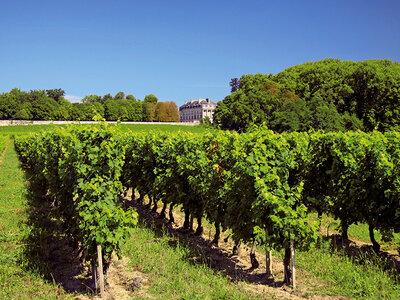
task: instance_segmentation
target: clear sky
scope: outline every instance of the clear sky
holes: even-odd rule
[[[119,90],[143,100],[146,94],[154,94],[162,101],[173,100],[180,106],[186,100],[208,97],[217,102],[230,93],[229,82],[231,78],[252,73],[276,73],[295,64],[327,58],[337,58],[356,61],[385,58],[400,62],[400,0],[306,0],[286,1],[282,0],[246,1],[204,0],[200,1],[184,0],[111,1],[93,0],[58,0],[40,1],[0,0],[0,94],[16,87],[23,90],[61,88],[70,96],[81,97],[91,94],[103,95],[110,92],[114,96]]]

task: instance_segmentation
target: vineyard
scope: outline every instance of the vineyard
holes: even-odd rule
[[[371,241],[376,252],[380,247],[374,236],[374,231],[379,230],[386,240],[393,238],[393,232],[399,232],[400,204],[400,134],[395,132],[382,134],[378,132],[368,133],[359,132],[339,133],[303,133],[277,134],[263,128],[255,128],[248,133],[216,132],[201,133],[125,132],[118,127],[104,124],[96,126],[72,126],[57,128],[31,136],[17,138],[15,145],[30,183],[31,203],[39,207],[43,204],[52,208],[45,211],[49,219],[55,220],[84,260],[92,264],[94,289],[98,286],[97,278],[102,274],[106,275],[113,254],[120,255],[122,247],[138,221],[137,213],[122,202],[122,196],[131,190],[133,200],[142,204],[146,196],[155,211],[162,204],[161,217],[166,218],[167,207],[169,213],[168,220],[174,221],[173,207],[182,209],[185,216],[183,227],[189,230],[196,228],[195,235],[203,234],[203,219],[215,227],[212,243],[218,245],[222,231],[228,231],[237,248],[241,244],[253,245],[250,256],[253,267],[259,267],[254,252],[256,244],[267,252],[267,274],[271,275],[271,251],[284,251],[284,282],[295,286],[295,251],[305,251],[320,243],[320,219],[323,214],[339,219],[343,238],[346,239],[349,226],[356,223],[368,224]],[[313,211],[319,216],[316,220]]]

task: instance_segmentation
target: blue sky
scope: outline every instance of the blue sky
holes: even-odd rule
[[[231,78],[252,73],[276,73],[288,67],[308,61],[314,61],[326,58],[336,58],[355,61],[384,58],[400,62],[400,0],[355,0],[251,1],[207,1],[176,0],[118,1],[81,1],[2,0],[0,4],[0,94],[16,87],[23,90],[61,88],[70,96],[81,97],[91,94],[103,95],[107,93],[115,94],[121,90],[142,100],[146,94],[154,94],[162,101],[176,101],[179,106],[186,100],[209,97],[216,102],[230,93],[229,82]]]

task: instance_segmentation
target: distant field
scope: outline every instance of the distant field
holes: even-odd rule
[[[137,132],[143,131],[158,130],[168,132],[175,132],[180,131],[185,132],[200,133],[205,132],[209,130],[213,130],[200,125],[194,126],[177,125],[163,124],[162,123],[158,124],[150,123],[152,124],[121,124],[119,125],[124,132],[129,130]],[[0,134],[15,135],[28,134],[41,131],[46,130],[54,126],[65,127],[69,125],[13,125],[11,126],[0,126]],[[116,126],[118,125],[110,124],[110,126]],[[89,125],[80,125],[83,126],[91,126]]]

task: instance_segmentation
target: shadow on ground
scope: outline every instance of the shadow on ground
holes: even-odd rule
[[[324,240],[330,242],[331,248],[337,251],[341,251],[350,258],[357,263],[361,264],[372,261],[380,266],[385,270],[390,272],[394,277],[399,277],[400,273],[400,258],[398,254],[387,252],[389,251],[374,251],[372,244],[363,243],[350,240],[344,240],[340,234],[332,234],[328,236],[329,237],[324,236]]]
[[[194,232],[177,226],[166,219],[161,219],[159,213],[154,212],[145,205],[140,204],[134,200],[128,200],[128,198],[124,198],[127,206],[135,208],[139,215],[139,224],[143,225],[153,230],[159,236],[163,236],[167,235],[171,237],[169,244],[172,247],[177,247],[178,243],[188,246],[192,253],[187,259],[192,263],[204,264],[228,277],[233,281],[244,281],[252,284],[267,285],[273,287],[281,287],[284,281],[276,281],[273,277],[268,276],[264,273],[254,273],[254,268],[243,268],[239,263],[239,259],[235,256],[227,249],[220,247],[216,247],[208,240],[203,237],[194,235]]]
[[[29,207],[27,225],[29,229],[29,235],[26,236],[24,241],[25,247],[21,260],[21,264],[28,270],[32,270],[39,273],[46,279],[63,287],[65,291],[80,294],[91,292],[91,283],[89,269],[80,261],[79,250],[74,245],[72,239],[62,233],[61,223],[56,220],[56,218],[50,218],[52,207],[45,195],[37,196],[41,194],[28,188],[27,196]]]

